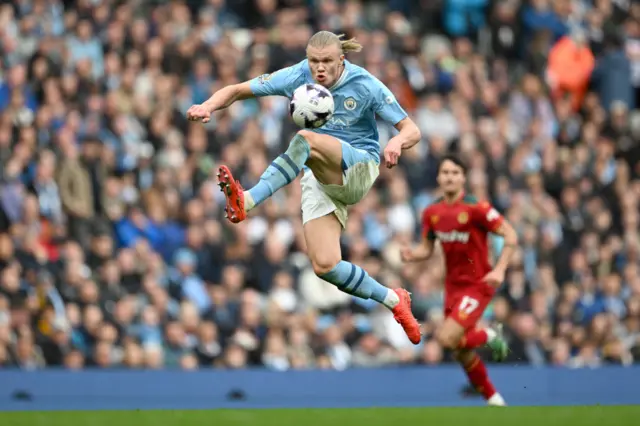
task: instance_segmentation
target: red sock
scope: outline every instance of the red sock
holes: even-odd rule
[[[483,329],[474,329],[467,331],[461,340],[458,349],[474,349],[482,346],[486,344],[488,340],[487,332]]]
[[[475,355],[469,364],[463,365],[463,367],[470,382],[478,392],[480,392],[487,400],[497,392],[489,379],[486,367],[483,361],[476,355]]]

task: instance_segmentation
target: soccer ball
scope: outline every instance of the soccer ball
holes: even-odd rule
[[[328,89],[318,84],[305,84],[296,89],[290,102],[290,114],[294,122],[301,128],[318,128],[324,126],[334,113],[334,102],[333,97]]]

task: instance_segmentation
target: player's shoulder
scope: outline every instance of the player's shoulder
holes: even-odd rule
[[[444,197],[438,197],[424,209],[424,215],[431,215],[436,213],[442,208],[444,201]]]
[[[352,85],[356,85],[360,86],[369,93],[377,89],[384,84],[376,77],[364,68],[358,65],[349,62],[347,65],[348,74],[347,78],[347,82]]]
[[[465,194],[462,199],[462,203],[468,210],[473,211],[478,211],[481,213],[485,213],[491,209],[492,209],[492,205],[489,201],[480,199],[472,195],[467,195]]]
[[[486,200],[479,200],[474,204],[469,206],[472,213],[478,217],[483,217],[490,221],[500,217],[500,213],[494,208],[490,201]]]
[[[369,71],[364,68],[347,60],[345,60],[347,70],[352,78],[373,78],[373,75]]]
[[[462,200],[461,200],[463,204],[471,206],[476,206],[480,204],[480,202],[478,198],[472,195],[468,194],[464,194]]]
[[[473,205],[474,208],[482,212],[486,212],[494,208],[490,201],[486,200],[476,200],[476,201]]]

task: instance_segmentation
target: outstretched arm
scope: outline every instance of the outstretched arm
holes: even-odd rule
[[[208,100],[201,104],[191,106],[187,112],[187,119],[191,121],[201,121],[205,123],[209,122],[213,113],[231,106],[236,101],[255,97],[251,89],[249,81],[242,83],[226,86],[212,95]]]
[[[282,96],[290,96],[292,92],[297,86],[299,79],[303,76],[301,63],[278,71],[272,74],[266,74],[242,83],[227,86],[216,92],[206,101],[202,104],[198,105],[193,105],[187,112],[187,118],[192,121],[201,121],[205,123],[209,121],[212,113],[230,106],[237,101],[257,97],[277,95]]]
[[[213,94],[203,105],[212,112],[227,108],[237,101],[256,97],[255,96],[248,81],[241,83],[227,86]]]

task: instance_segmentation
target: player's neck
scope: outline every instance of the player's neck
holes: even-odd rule
[[[452,204],[458,201],[463,196],[464,192],[463,190],[457,192],[448,194],[446,192],[444,195],[444,199],[447,204]]]

